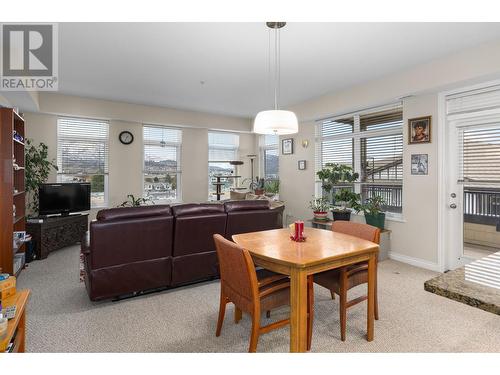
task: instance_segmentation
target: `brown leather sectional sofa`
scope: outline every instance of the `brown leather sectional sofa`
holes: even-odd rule
[[[90,241],[82,241],[82,251],[84,255],[85,279],[86,288],[91,300],[106,299],[159,288],[173,287],[219,277],[218,263],[212,234],[219,233],[230,239],[233,234],[281,228],[284,207],[270,210],[268,201],[260,200],[247,200],[245,201],[232,201],[221,204],[186,204],[174,206],[162,205],[127,208],[115,208],[98,211],[96,220],[90,224]]]

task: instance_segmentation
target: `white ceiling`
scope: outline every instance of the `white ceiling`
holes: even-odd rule
[[[59,85],[61,93],[97,98],[249,117],[253,117],[258,111],[272,107],[272,96],[268,78],[268,30],[264,23],[62,23],[59,27]],[[281,106],[283,107],[408,68],[500,37],[500,23],[288,23],[281,33]]]

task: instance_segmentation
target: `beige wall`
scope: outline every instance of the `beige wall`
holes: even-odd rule
[[[444,90],[500,78],[500,40],[438,60],[389,76],[335,93],[327,95],[301,103],[290,108],[297,114],[300,122],[298,134],[292,136],[296,142],[294,155],[280,156],[281,198],[286,201],[286,217],[289,222],[295,219],[307,219],[312,216],[307,204],[314,194],[314,165],[315,159],[314,136],[314,121],[328,116],[343,114],[390,103],[402,98],[403,104],[404,136],[403,221],[386,220],[386,225],[391,231],[392,258],[435,270],[439,269],[438,258],[438,173],[444,173],[438,170],[438,141],[437,137],[438,121],[438,93]],[[423,145],[407,145],[407,119],[427,115],[432,115],[432,143]],[[427,153],[429,157],[429,174],[425,176],[411,176],[410,163],[411,154]],[[297,161],[302,159],[307,161],[307,171],[298,171]],[[311,144],[306,150],[300,145],[302,139],[309,139]],[[354,215],[353,220],[362,222],[364,217]]]
[[[183,202],[203,202],[208,199],[208,129],[233,130],[240,134],[240,159],[246,163],[239,168],[239,174],[244,178],[250,177],[250,165],[245,155],[255,152],[256,136],[247,132],[252,129],[250,120],[208,114],[204,115],[196,112],[180,111],[155,107],[131,105],[123,103],[51,94],[40,94],[41,113],[25,113],[27,137],[32,138],[36,142],[44,142],[49,147],[49,159],[57,159],[57,115],[78,116],[110,120],[109,166],[108,193],[109,206],[113,207],[125,200],[127,194],[142,195],[143,148],[142,135],[142,123],[183,127],[181,157],[182,164],[181,193]],[[119,143],[118,136],[122,130],[129,130],[134,136],[134,141],[130,146]],[[49,177],[49,182],[56,182],[57,175],[53,171]],[[90,217],[95,217],[96,210],[92,210]]]

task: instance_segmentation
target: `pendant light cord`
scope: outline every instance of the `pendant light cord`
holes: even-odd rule
[[[276,25],[274,32],[275,34],[275,85],[274,90],[275,110],[279,109],[278,108],[278,30],[279,30]]]

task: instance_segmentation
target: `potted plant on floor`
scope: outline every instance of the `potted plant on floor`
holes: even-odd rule
[[[328,220],[328,212],[331,206],[329,201],[325,198],[315,198],[309,202],[309,206],[313,211],[314,219],[319,220]]]
[[[385,218],[385,213],[383,207],[386,203],[384,199],[380,196],[374,196],[367,199],[365,203],[360,206],[360,211],[363,211],[366,223],[373,226],[377,227],[384,230]]]
[[[359,203],[359,194],[354,193],[352,190],[352,184],[359,178],[359,174],[354,172],[350,166],[336,163],[327,163],[324,168],[317,172],[317,175],[321,181],[323,190],[332,202],[332,212],[334,220],[350,220],[351,210],[358,208]]]

